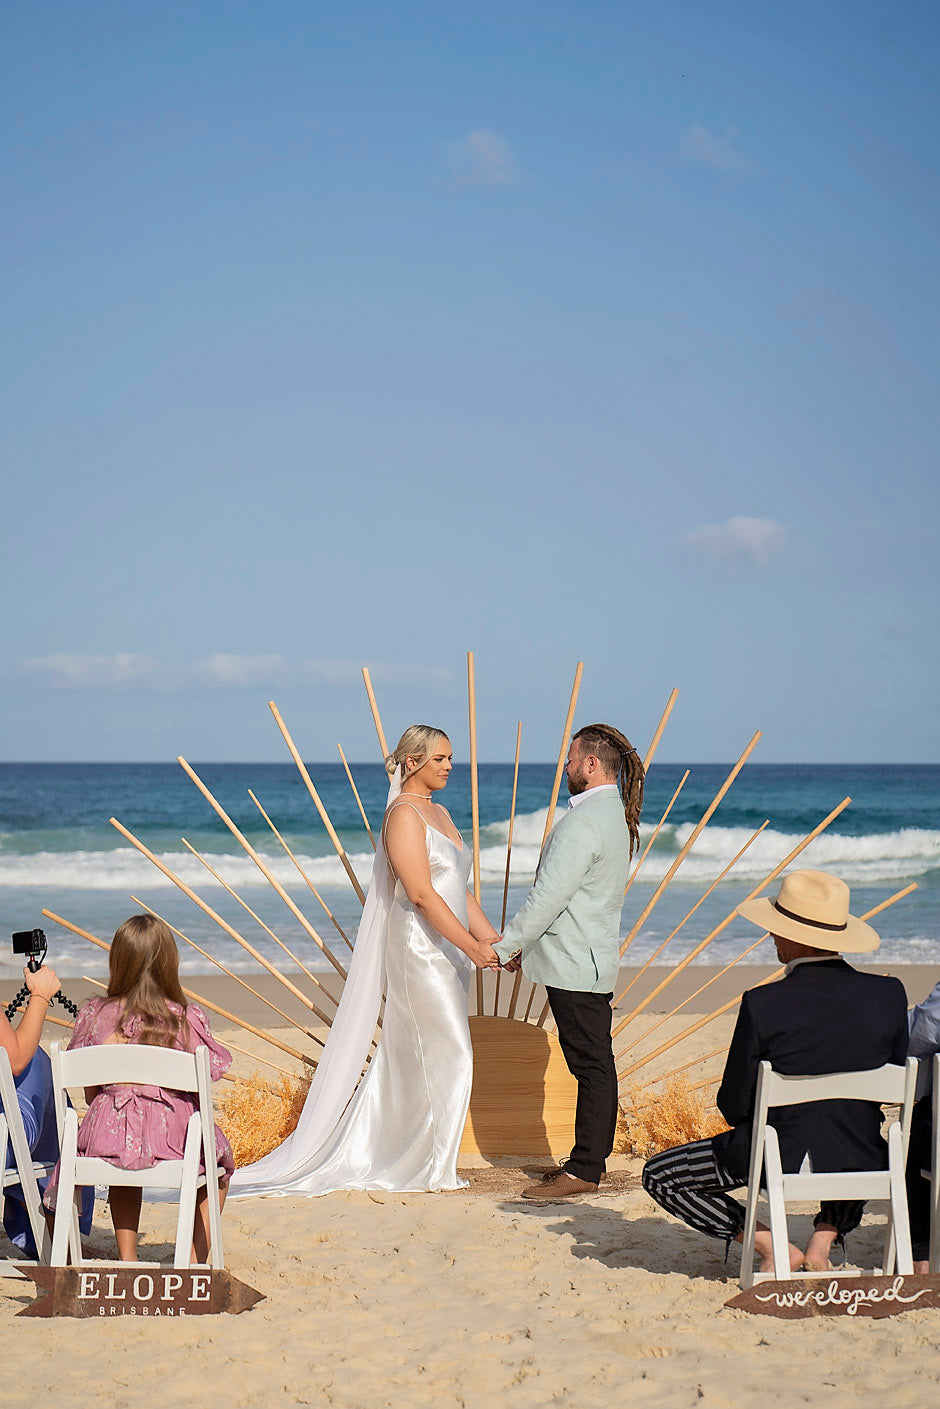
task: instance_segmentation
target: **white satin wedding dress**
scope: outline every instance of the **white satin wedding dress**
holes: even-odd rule
[[[391,1191],[452,1190],[467,1185],[457,1177],[457,1157],[468,1108],[472,1081],[472,1056],[468,1020],[468,991],[472,962],[421,918],[391,875],[380,839],[370,889],[341,1002],[296,1129],[279,1148],[252,1165],[236,1170],[231,1182],[231,1195],[278,1194],[318,1195],[341,1189],[370,1189]],[[467,886],[471,853],[425,822],[428,858],[433,886],[464,926],[467,922]],[[375,1051],[360,1081],[380,1006],[383,976],[387,979],[385,1009]],[[389,803],[399,795],[393,782]]]

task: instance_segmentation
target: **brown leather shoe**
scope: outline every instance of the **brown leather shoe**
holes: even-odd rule
[[[533,1201],[552,1202],[596,1194],[598,1190],[598,1184],[582,1180],[562,1170],[549,1180],[543,1179],[540,1183],[526,1187],[521,1192],[522,1198]]]

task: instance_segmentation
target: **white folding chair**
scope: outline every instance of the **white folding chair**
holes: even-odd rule
[[[206,1184],[210,1238],[209,1262],[215,1269],[224,1267],[218,1187],[225,1170],[217,1166],[208,1050],[201,1044],[193,1054],[156,1046],[116,1043],[65,1051],[59,1043],[52,1046],[53,1085],[61,1150],[59,1182],[51,1252],[52,1266],[65,1265],[67,1248],[75,1265],[83,1262],[74,1190],[87,1185],[125,1186],[179,1191],[179,1211],[173,1267],[189,1267],[198,1189]],[[189,1119],[182,1160],[159,1161],[155,1166],[139,1170],[125,1170],[103,1159],[77,1154],[78,1123],[76,1113],[66,1102],[66,1090],[104,1085],[148,1085],[197,1094],[198,1108]],[[200,1153],[206,1173],[200,1173]]]
[[[19,1185],[22,1191],[29,1222],[41,1265],[50,1263],[51,1243],[42,1211],[37,1179],[52,1172],[55,1164],[33,1160],[17,1098],[16,1089],[7,1051],[0,1046],[0,1169],[2,1173],[2,1189]],[[14,1260],[0,1260],[0,1275],[17,1275]],[[12,1148],[15,1164],[7,1169],[8,1148]]]
[[[882,1270],[889,1275],[897,1262],[897,1271],[911,1275],[913,1268],[905,1182],[905,1166],[917,1068],[916,1060],[909,1058],[905,1066],[887,1065],[874,1070],[813,1076],[786,1076],[773,1071],[769,1062],[760,1062],[753,1123],[740,1282],[742,1290],[766,1279],[790,1279],[786,1206],[787,1201],[888,1199],[889,1209]],[[900,1106],[899,1119],[888,1131],[888,1166],[887,1170],[782,1173],[777,1131],[767,1121],[769,1109],[829,1099],[854,1099]],[[771,1273],[753,1271],[754,1247],[762,1165],[766,1184],[774,1267]],[[832,1274],[796,1273],[799,1277]]]

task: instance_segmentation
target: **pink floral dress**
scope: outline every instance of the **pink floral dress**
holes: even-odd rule
[[[197,1105],[196,1095],[152,1086],[115,1084],[101,1087],[90,1104],[78,1130],[78,1153],[103,1159],[125,1169],[137,1170],[151,1167],[161,1159],[182,1159],[188,1122]],[[103,1044],[116,1032],[123,1008],[120,1000],[96,997],[84,1002],[79,1011],[68,1050]],[[194,1051],[199,1044],[208,1047],[211,1078],[216,1082],[230,1065],[233,1057],[211,1034],[208,1020],[201,1007],[190,1003],[185,1010],[186,1021],[173,1046],[176,1050]],[[233,1150],[217,1124],[215,1130],[217,1163],[225,1169],[228,1178],[234,1170]],[[57,1165],[43,1199],[49,1209],[54,1210],[59,1171]],[[134,1043],[140,1019],[134,1018],[123,1036]],[[172,1002],[168,1005],[175,1014],[182,1016],[184,1010]]]

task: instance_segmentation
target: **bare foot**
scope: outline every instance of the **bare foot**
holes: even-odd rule
[[[915,1261],[913,1264],[914,1275],[929,1275],[930,1271],[929,1261]]]
[[[829,1255],[836,1236],[835,1229],[817,1228],[808,1242],[802,1268],[808,1271],[817,1271],[822,1272],[832,1270]]]
[[[791,1272],[801,1270],[804,1264],[803,1254],[792,1244],[788,1244],[789,1266]],[[761,1259],[758,1270],[763,1273],[767,1272],[772,1273],[776,1271],[773,1255],[761,1256]]]
[[[759,1272],[763,1273],[774,1272],[775,1267],[770,1231],[759,1230],[755,1236],[755,1250],[760,1258]],[[788,1248],[789,1267],[791,1272],[798,1270],[803,1266],[804,1258],[802,1251],[790,1242]]]

